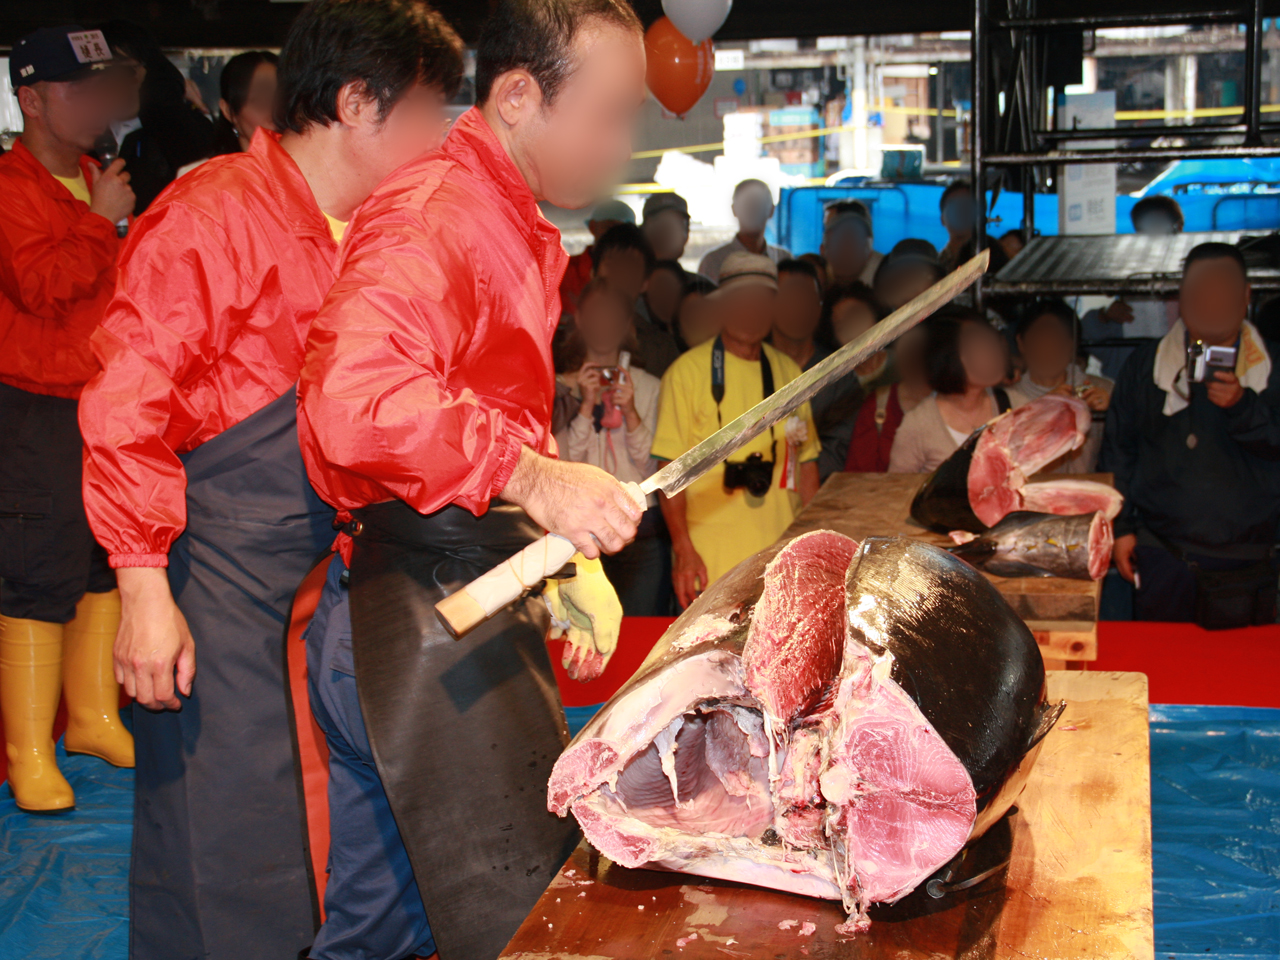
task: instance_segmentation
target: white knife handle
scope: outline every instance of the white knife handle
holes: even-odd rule
[[[455,639],[459,639],[487,619],[517,599],[540,581],[558,572],[577,552],[575,546],[568,540],[558,535],[549,533],[525,548],[517,554],[435,605],[437,617]],[[624,482],[623,486],[643,509],[645,494],[637,484]]]

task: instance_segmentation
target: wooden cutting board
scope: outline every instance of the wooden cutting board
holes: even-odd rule
[[[928,476],[916,474],[862,473],[837,473],[832,475],[784,534],[784,538],[817,529],[832,529],[859,540],[869,536],[908,536],[941,546],[953,545],[947,536],[925,529],[909,516],[911,501]],[[1097,659],[1096,624],[1101,582],[1047,577],[1007,578],[987,576],[1034,632],[1047,660],[1083,661]],[[1111,474],[1090,474],[1071,479],[1088,479],[1112,485]]]
[[[838,903],[690,876],[617,867],[582,843],[574,852],[503,953],[504,960],[726,960],[919,960],[941,958],[972,960],[1153,960],[1153,945],[1147,680],[1138,673],[1049,671],[1049,697],[1068,700],[1067,709],[1046,739],[1015,812],[991,830],[975,848],[974,861],[1010,862],[1000,873],[964,892],[933,901],[916,892],[928,913],[906,909],[907,902],[873,916],[871,930],[853,938],[842,938],[834,929],[845,917]]]

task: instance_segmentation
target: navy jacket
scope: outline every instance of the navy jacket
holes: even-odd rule
[[[1280,343],[1265,342],[1273,364],[1266,389],[1259,394],[1249,389],[1235,406],[1224,410],[1209,401],[1205,384],[1193,384],[1189,406],[1171,417],[1163,414],[1165,394],[1152,380],[1158,342],[1149,342],[1135,349],[1120,372],[1108,411],[1098,469],[1114,473],[1116,487],[1126,498],[1115,524],[1116,537],[1136,533],[1141,527],[1194,553],[1194,547],[1219,548],[1234,544],[1274,544],[1280,515]]]

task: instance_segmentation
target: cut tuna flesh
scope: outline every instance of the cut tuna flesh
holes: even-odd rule
[[[1063,515],[1074,515],[1101,512],[1109,521],[1115,519],[1123,503],[1123,496],[1113,488],[1093,481],[1063,479],[1026,484],[1022,489],[1024,510],[1035,512]]]
[[[855,930],[864,925],[869,904],[899,900],[938,870],[1009,808],[1021,787],[1038,742],[1061,710],[1043,702],[1043,664],[1033,638],[984,577],[940,549],[907,540],[871,539],[862,546],[830,530],[806,534],[744,562],[711,587],[664,635],[639,671],[589,723],[557,761],[548,788],[548,808],[561,815],[573,811],[590,843],[622,866],[664,868],[843,901]]]
[[[1009,513],[1022,508],[1021,491],[1028,477],[1064,454],[1081,446],[1085,440],[1092,419],[1087,404],[1073,397],[1047,395],[996,418],[981,433],[975,447],[968,476],[969,501],[975,514],[985,525],[993,525]]]
[[[1058,480],[1027,484],[1027,478],[1084,442],[1092,418],[1086,403],[1073,397],[1047,395],[997,417],[970,436],[924,484],[912,502],[911,515],[925,526],[943,533],[959,530],[980,533],[1014,511],[1025,510],[1066,515],[1103,511],[1111,519],[1118,513],[1121,496],[1107,485],[1081,480]]]

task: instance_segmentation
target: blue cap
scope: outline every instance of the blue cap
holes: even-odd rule
[[[20,87],[46,81],[63,82],[77,80],[115,65],[116,61],[102,31],[86,29],[73,25],[63,27],[39,29],[17,41],[13,46],[9,63],[11,84],[15,90]]]
[[[588,223],[595,222],[616,221],[634,225],[636,221],[635,214],[632,208],[623,201],[615,199],[607,199],[597,204],[586,222]]]

